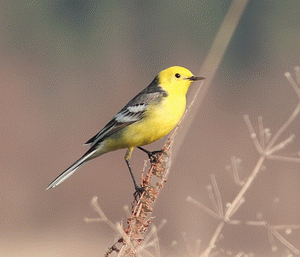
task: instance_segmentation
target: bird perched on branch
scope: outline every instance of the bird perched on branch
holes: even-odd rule
[[[195,81],[205,79],[202,77],[195,77],[188,69],[177,66],[173,66],[162,71],[155,77],[151,84],[138,94],[121,109],[101,131],[85,143],[90,145],[90,149],[79,159],[55,179],[47,188],[47,190],[55,187],[72,175],[75,171],[88,161],[106,153],[120,149],[127,148],[125,159],[135,186],[136,192],[143,189],[137,185],[132,172],[129,161],[135,146],[146,152],[150,153],[141,147],[156,141],[170,133],[183,116],[186,106],[186,94],[191,84]]]

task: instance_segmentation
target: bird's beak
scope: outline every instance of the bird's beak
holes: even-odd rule
[[[203,80],[206,78],[202,77],[197,77],[193,76],[188,78],[186,78],[192,81]]]

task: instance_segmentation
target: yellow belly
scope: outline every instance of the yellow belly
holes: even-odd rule
[[[160,139],[165,136],[173,130],[180,120],[185,110],[186,102],[185,97],[177,97],[179,96],[171,97],[169,96],[159,103],[160,104],[150,106],[148,110],[146,111],[145,116],[142,120],[134,123],[126,127],[118,132],[108,140],[106,140],[105,147],[106,149],[111,151],[119,149],[146,145],[156,141]],[[170,101],[177,103],[170,106]]]

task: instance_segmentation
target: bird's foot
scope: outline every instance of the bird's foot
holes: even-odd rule
[[[137,186],[135,186],[135,191],[134,196],[136,197],[140,197],[145,190],[146,188],[146,186],[141,187]]]
[[[149,151],[141,147],[138,147],[138,148],[146,153],[147,153],[148,156],[150,160],[150,162],[157,162],[159,158],[159,157],[161,154],[165,154],[167,153],[163,150],[151,151]]]
[[[167,153],[163,150],[159,150],[150,152],[149,153],[148,155],[151,162],[156,162],[158,161],[160,156],[164,154],[165,156],[166,154]]]

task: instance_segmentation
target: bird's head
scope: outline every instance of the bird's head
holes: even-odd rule
[[[202,77],[195,77],[188,69],[178,66],[173,66],[171,67],[166,69],[162,71],[158,74],[158,82],[161,87],[169,92],[171,92],[174,94],[181,94],[185,95],[188,91],[189,87],[194,81],[206,79]]]

